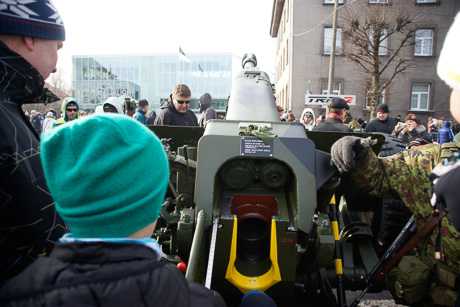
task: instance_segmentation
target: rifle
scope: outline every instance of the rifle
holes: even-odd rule
[[[416,228],[414,215],[413,214],[399,234],[385,252],[379,260],[375,265],[367,277],[365,281],[366,286],[359,296],[355,299],[351,305],[351,307],[356,307],[372,285],[374,284],[374,280],[381,280],[383,277],[381,273],[383,269],[382,267],[385,265],[394,253],[394,252],[400,245],[406,241],[410,233],[414,233]]]
[[[414,248],[424,239],[430,234],[433,229],[438,223],[438,219],[443,218],[446,214],[446,212],[442,212],[441,216],[439,210],[434,210],[428,222],[424,224],[420,230],[416,232],[416,233],[407,244],[404,245],[393,258],[389,260],[387,264],[377,273],[376,278],[380,282],[385,276],[402,258],[405,255]]]
[[[446,213],[439,210],[435,209],[427,223],[424,224],[421,229],[417,231],[407,243],[403,245],[401,249],[391,258],[390,256],[396,248],[403,240],[407,231],[414,233],[416,229],[414,216],[413,215],[401,232],[371,271],[365,282],[367,286],[362,292],[354,301],[350,307],[356,307],[368,290],[372,285],[374,280],[381,281],[392,268],[399,263],[403,256],[404,256],[421,242],[425,238],[430,234],[434,227],[438,224],[438,220],[442,219]]]

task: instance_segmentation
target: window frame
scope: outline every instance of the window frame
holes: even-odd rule
[[[341,81],[334,80],[332,94],[330,95],[341,95],[343,86],[342,85],[343,82]],[[324,95],[328,95],[328,90],[327,88],[328,84],[328,80],[322,80],[321,83],[321,94]],[[335,85],[337,85],[338,83],[338,90],[335,90]],[[325,84],[325,88],[323,87]]]
[[[415,4],[422,5],[426,5],[439,4],[440,2],[440,0],[434,0],[430,1],[428,0],[415,0]]]
[[[428,82],[421,81],[417,82],[412,82],[411,84],[410,99],[410,103],[409,110],[412,111],[428,111],[430,110],[431,96],[432,82]],[[428,92],[414,92],[413,88],[414,88],[415,85],[428,85]],[[425,94],[427,98],[427,104],[426,109],[420,108],[421,103],[421,99],[423,94]],[[412,107],[412,102],[414,93],[418,94],[417,101],[417,107],[415,108]]]
[[[370,110],[370,108],[371,108],[369,104],[368,95],[370,91],[371,90],[367,90],[365,97],[364,105],[364,109],[366,110]],[[386,103],[385,102],[385,94],[386,90],[383,90],[381,94],[380,100],[378,104]]]
[[[330,56],[332,49],[332,27],[327,26],[323,28],[323,44],[322,49],[323,47],[322,54],[324,55],[328,55]],[[341,28],[337,27],[336,45],[336,49],[335,54],[340,56],[343,52],[343,44],[342,39]],[[330,35],[331,33],[330,40],[330,45],[328,46],[330,50],[327,54],[326,49],[326,29],[330,29]],[[337,43],[338,41],[340,44],[339,46]]]
[[[378,56],[387,56],[388,54],[387,49],[388,51],[388,37],[386,37],[381,43],[379,47]],[[371,28],[369,35],[369,39],[373,44],[373,31]],[[384,28],[386,29],[383,29],[383,36],[386,36],[388,33],[388,29]],[[381,53],[381,48],[383,49],[384,47],[385,52],[383,53]],[[371,53],[371,47],[369,44],[369,50]]]
[[[413,55],[417,57],[429,57],[434,55],[434,43],[435,29],[431,28],[420,28],[422,29],[417,29],[414,34],[414,50]],[[426,31],[429,30],[431,31],[431,47],[430,54],[427,55],[423,54],[416,54],[417,40],[417,32],[420,31]],[[420,48],[422,51],[423,49],[423,41],[422,39],[422,44]]]
[[[369,0],[369,4],[385,4],[383,5],[387,4],[390,4],[390,0]],[[387,1],[385,2],[379,2],[381,1]],[[376,2],[371,2],[374,1]]]
[[[334,5],[335,4],[335,0],[323,0],[323,4],[328,5],[332,5],[330,4]],[[338,4],[340,5],[345,3],[345,0],[338,0]]]

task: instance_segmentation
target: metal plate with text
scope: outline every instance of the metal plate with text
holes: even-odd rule
[[[242,156],[265,157],[273,157],[273,142],[271,142],[267,145],[264,144],[263,141],[255,137],[247,136],[241,138],[241,142],[240,155]]]

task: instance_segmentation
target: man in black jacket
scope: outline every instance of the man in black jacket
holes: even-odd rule
[[[63,45],[65,38],[65,32],[61,17],[49,0],[23,2],[19,6],[16,1],[10,2],[2,2],[4,7],[0,12],[0,196],[0,287],[7,280],[15,276],[39,257],[49,253],[58,239],[66,232],[66,226],[55,210],[53,200],[48,190],[40,161],[39,134],[25,116],[22,108],[23,104],[51,103],[60,99],[44,88],[45,80],[51,73],[56,72],[57,52]]]
[[[381,104],[377,106],[377,117],[368,123],[365,128],[365,132],[379,132],[388,134],[392,133],[397,123],[395,118],[389,117],[389,108],[387,104]]]
[[[41,128],[41,123],[39,115],[41,113],[34,111],[36,110],[32,110],[31,112],[31,116],[30,121],[34,129],[40,134],[42,129]]]
[[[0,291],[0,305],[47,306],[226,306],[219,294],[199,284],[186,280],[180,270],[171,264],[161,260],[162,251],[156,240],[151,238],[164,200],[169,176],[169,168],[167,158],[160,140],[144,125],[124,115],[105,113],[70,122],[45,133],[41,142],[43,168],[48,185],[55,201],[56,209],[69,226],[71,233],[67,234],[57,243],[50,256],[42,257],[6,284]],[[100,159],[100,148],[104,148],[104,159]]]
[[[320,123],[311,130],[316,131],[326,131],[347,132],[353,132],[353,129],[343,124],[343,119],[345,116],[346,112],[349,108],[348,103],[344,99],[336,97],[330,100],[327,105],[329,113],[328,118],[321,123]]]
[[[182,126],[198,126],[198,121],[196,115],[189,109],[189,105],[191,100],[191,92],[187,85],[183,84],[177,84],[174,88],[172,93],[168,101],[164,103],[161,107],[162,111],[158,115],[155,120],[154,124],[157,125]]]

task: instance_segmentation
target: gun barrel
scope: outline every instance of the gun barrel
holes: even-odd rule
[[[279,114],[276,106],[271,83],[267,74],[256,67],[257,61],[254,55],[250,54],[246,54],[242,61],[243,70],[238,72],[233,80],[226,118],[228,120],[251,121],[276,122],[280,122]]]

